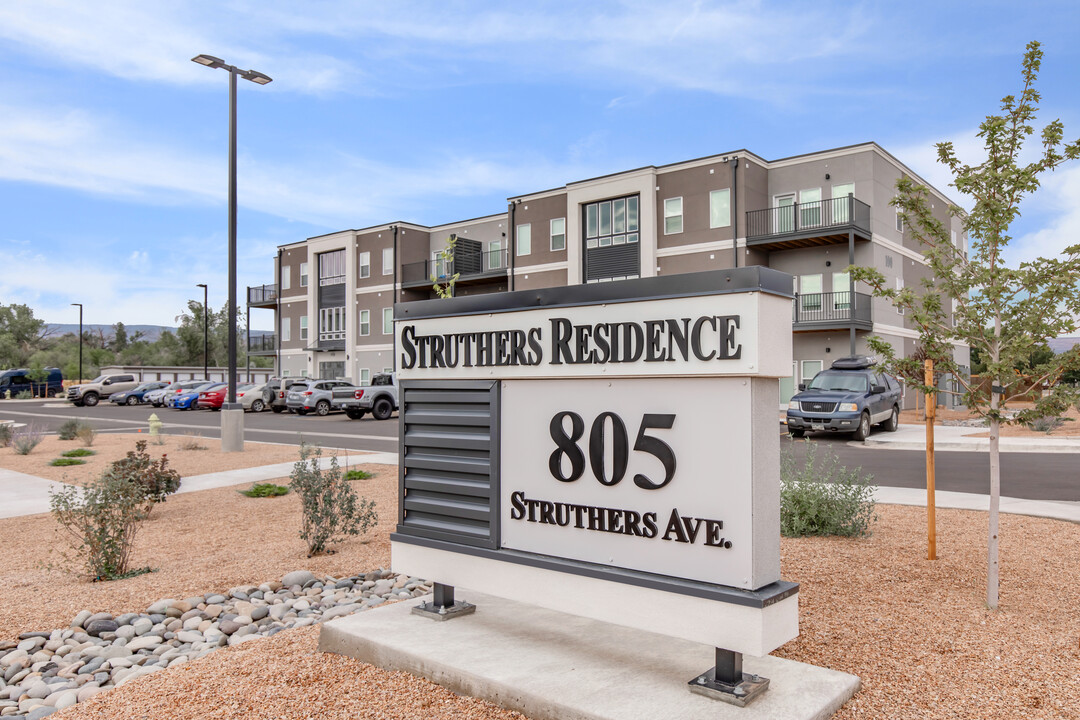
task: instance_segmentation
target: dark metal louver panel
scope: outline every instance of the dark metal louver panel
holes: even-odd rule
[[[496,549],[498,544],[498,500],[496,479],[499,469],[498,444],[498,383],[491,381],[403,381],[401,389],[400,414],[401,458],[399,474],[401,504],[398,516],[397,533]]]
[[[453,256],[453,271],[462,275],[477,274],[483,272],[483,256],[482,245],[479,241],[458,237]]]
[[[639,243],[624,244],[586,249],[586,280],[593,280],[616,277],[636,276],[640,274]]]

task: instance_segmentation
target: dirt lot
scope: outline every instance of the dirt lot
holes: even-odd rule
[[[1049,433],[1033,430],[1027,427],[1019,425],[1006,425],[1001,428],[1001,437],[1053,437],[1062,438],[1067,437],[1080,438],[1080,413],[1074,408],[1070,408],[1064,417],[1065,421],[1061,427]],[[939,425],[946,421],[976,419],[976,415],[966,410],[958,410],[938,408],[935,423]],[[901,412],[901,423],[925,425],[925,420],[921,411],[906,410]],[[982,431],[978,428],[972,428],[972,437],[989,437],[988,430]],[[1019,409],[1026,406],[1020,405],[1015,409]]]
[[[883,506],[872,538],[859,540],[833,538],[782,540],[783,577],[801,583],[801,636],[777,651],[778,655],[858,674],[864,689],[838,713],[837,718],[969,718],[973,719],[1080,718],[1080,586],[1072,581],[1080,564],[1080,525],[1018,516],[1002,516],[1002,608],[992,612],[984,606],[986,515],[979,512],[938,510],[938,561],[925,561],[924,509]],[[377,478],[354,483],[361,493],[376,500],[382,523],[365,538],[342,542],[338,554],[309,560],[298,536],[297,498],[249,499],[228,488],[173,497],[157,511],[138,537],[135,563],[159,568],[152,574],[107,584],[93,584],[41,568],[58,536],[49,515],[0,520],[0,538],[20,538],[0,556],[0,639],[11,639],[17,632],[64,626],[78,610],[139,611],[155,600],[265,582],[297,568],[341,576],[388,565],[388,534],[395,521],[396,468],[372,465]],[[236,718],[265,717],[510,718],[510,713],[452,695],[426,682],[315,652],[314,631],[304,629],[213,655],[183,667],[155,674],[56,715],[59,720],[74,718]]]
[[[97,435],[89,449],[95,451],[95,455],[82,458],[87,464],[64,467],[54,467],[48,464],[66,451],[85,447],[79,440],[60,440],[55,436],[47,436],[28,456],[17,455],[13,448],[0,448],[0,467],[70,484],[83,484],[99,476],[108,465],[134,449],[137,440],[148,440],[147,453],[155,460],[163,454],[167,455],[169,466],[179,471],[182,477],[226,470],[231,470],[285,462],[294,462],[299,458],[297,446],[247,442],[243,453],[221,453],[220,440],[182,435],[163,435],[164,445],[158,445],[146,434],[122,434],[102,433]],[[185,445],[197,445],[202,449],[185,449]]]

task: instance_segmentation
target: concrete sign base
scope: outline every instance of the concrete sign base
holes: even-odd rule
[[[411,613],[414,606],[430,601],[430,597],[408,600],[330,621],[322,626],[319,650],[347,655],[386,669],[404,671],[425,677],[458,693],[478,697],[527,715],[532,720],[575,718],[605,720],[652,718],[766,720],[827,719],[859,689],[859,679],[852,675],[774,657],[745,657],[744,672],[770,678],[770,690],[743,709],[690,692],[686,683],[714,664],[714,647],[459,589],[460,598],[476,605],[475,614],[448,622],[435,622]]]

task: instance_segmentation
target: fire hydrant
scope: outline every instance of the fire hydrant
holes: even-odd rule
[[[155,413],[149,417],[149,434],[152,436],[159,436],[164,424]]]

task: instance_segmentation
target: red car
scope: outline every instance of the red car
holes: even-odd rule
[[[199,408],[208,408],[212,410],[220,410],[226,399],[228,394],[228,385],[222,385],[199,394],[197,404]],[[252,385],[240,385],[237,390],[238,394]]]

